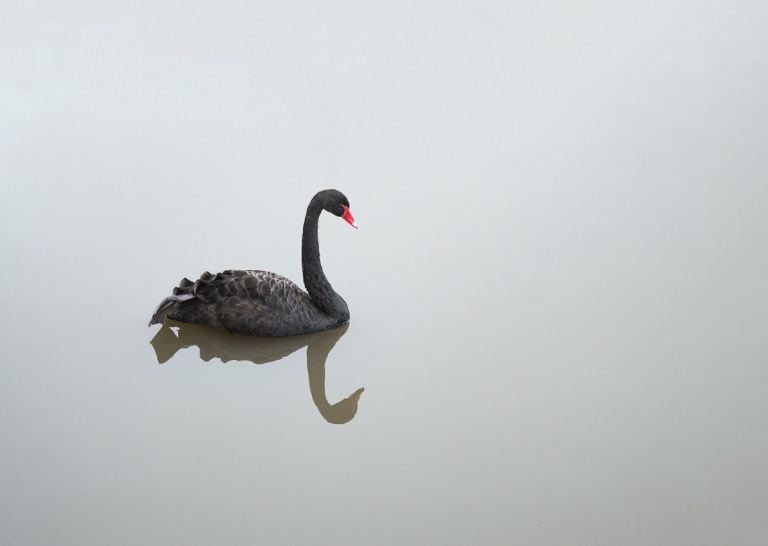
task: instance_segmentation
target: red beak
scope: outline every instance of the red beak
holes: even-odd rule
[[[342,215],[342,218],[346,221],[353,227],[356,229],[358,228],[358,225],[350,211],[348,207],[344,205],[341,205],[344,211]]]

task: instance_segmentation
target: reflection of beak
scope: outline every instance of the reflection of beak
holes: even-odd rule
[[[365,389],[361,387],[361,388],[356,391],[351,395],[347,398],[351,401],[357,404],[361,396]]]

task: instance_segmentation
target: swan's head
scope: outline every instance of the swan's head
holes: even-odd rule
[[[322,203],[323,208],[329,212],[344,219],[353,227],[357,229],[358,225],[353,216],[349,208],[349,202],[345,195],[339,191],[334,189],[330,189],[319,192],[314,199],[320,199]]]

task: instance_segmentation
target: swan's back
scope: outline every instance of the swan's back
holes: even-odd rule
[[[227,270],[215,275],[208,272],[202,274],[199,279],[193,282],[185,278],[174,290],[172,296],[161,303],[153,318],[153,323],[162,322],[166,317],[182,322],[204,324],[233,333],[249,335],[274,336],[294,335],[338,326],[338,321],[328,316],[315,306],[308,294],[287,278],[272,272],[257,270]],[[167,302],[168,307],[163,315],[163,305]]]

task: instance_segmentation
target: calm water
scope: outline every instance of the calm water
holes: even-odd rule
[[[2,544],[489,544],[756,545],[768,542],[768,257],[768,159],[768,44],[764,39],[765,4],[745,2],[689,6],[682,2],[603,6],[412,3],[377,7],[315,3],[277,8],[237,2],[228,8],[135,6],[118,11],[90,6],[12,7],[0,44],[0,252],[3,268],[0,365],[0,536]],[[230,268],[268,268],[300,282],[300,232],[305,206],[315,192],[330,186],[346,192],[360,230],[326,214],[320,220],[320,242],[326,274],[351,307],[348,329],[280,341],[236,338],[185,325],[146,328],[151,312],[181,277]]]

